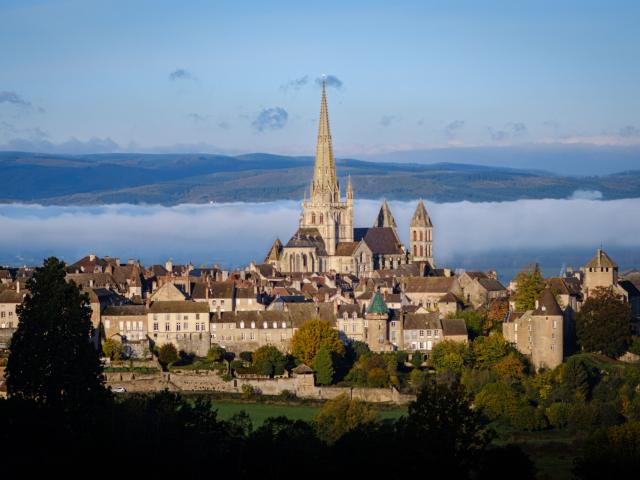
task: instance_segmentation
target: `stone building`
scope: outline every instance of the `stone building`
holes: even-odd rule
[[[618,284],[618,266],[602,248],[599,248],[593,258],[581,269],[582,275],[582,289],[585,301],[596,288],[612,288],[614,292],[622,296],[628,301],[628,292]]]
[[[202,356],[206,355],[211,345],[209,307],[205,302],[184,301],[155,301],[151,303],[147,311],[147,329],[150,338],[154,345],[161,346],[167,343],[173,343],[176,349]]]
[[[388,204],[384,202],[372,228],[354,228],[353,220],[354,196],[351,180],[348,181],[344,200],[336,172],[328,114],[325,86],[323,82],[314,171],[309,198],[303,198],[299,227],[287,243],[283,245],[279,239],[275,240],[263,262],[278,268],[282,272],[334,272],[359,276],[370,276],[373,271],[384,269],[396,269],[410,262],[410,255],[399,239],[395,220],[391,214]],[[433,264],[432,235],[432,225],[422,202],[417,209],[413,230],[419,231],[421,254],[415,260]]]
[[[532,363],[536,369],[545,368],[553,369],[562,363],[564,355],[564,343],[566,326],[564,313],[558,304],[550,288],[546,287],[536,303],[536,308],[522,313],[512,312],[507,321],[503,322],[503,334],[506,340],[514,344],[518,351],[530,357]]]
[[[422,200],[420,200],[411,220],[410,227],[410,251],[413,262],[428,262],[431,267],[435,268],[433,256],[433,225]]]

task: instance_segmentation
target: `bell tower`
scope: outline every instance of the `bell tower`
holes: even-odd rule
[[[435,268],[433,257],[433,225],[422,200],[420,200],[412,218],[410,225],[410,253],[414,262],[429,262],[432,268]]]

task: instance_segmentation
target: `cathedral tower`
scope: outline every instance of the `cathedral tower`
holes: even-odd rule
[[[314,228],[318,230],[324,242],[327,255],[334,255],[338,242],[353,242],[353,193],[350,181],[348,186],[346,202],[342,202],[333,153],[326,97],[326,83],[323,78],[320,117],[319,122],[313,180],[311,184],[310,198],[302,203],[303,210],[300,222],[300,228]]]
[[[412,218],[410,225],[410,241],[412,258],[414,262],[429,262],[431,267],[435,267],[433,259],[433,243],[432,235],[433,225],[422,200],[420,200]]]

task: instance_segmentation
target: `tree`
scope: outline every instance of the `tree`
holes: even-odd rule
[[[109,396],[104,384],[98,352],[90,341],[94,331],[91,321],[91,310],[88,297],[73,283],[67,283],[65,279],[65,264],[54,257],[49,257],[26,284],[29,292],[17,310],[20,321],[11,341],[10,353],[6,370],[7,391],[10,397],[32,401],[42,406],[60,407],[66,410],[86,410],[88,405],[95,405]]]
[[[630,313],[629,306],[624,300],[622,296],[615,294],[611,288],[596,288],[591,293],[576,316],[576,330],[578,342],[582,349],[589,352],[598,352],[610,357],[616,358],[625,353],[631,342],[630,321]]]
[[[510,419],[516,415],[517,411],[523,404],[523,400],[513,388],[503,382],[495,382],[487,385],[479,392],[475,399],[474,404],[481,409],[490,420],[494,420],[503,417]]]
[[[175,346],[171,343],[166,343],[161,346],[159,350],[158,357],[159,360],[163,365],[168,366],[176,362],[179,358],[177,350]]]
[[[486,320],[484,315],[477,311],[472,309],[466,309],[449,315],[449,318],[459,318],[464,319],[469,335],[471,339],[483,334],[484,325]]]
[[[212,362],[220,362],[224,360],[226,355],[226,350],[218,345],[214,345],[207,351],[207,359]]]
[[[389,376],[388,372],[381,368],[376,367],[368,371],[367,378],[367,385],[372,388],[383,388],[388,386],[389,382]]]
[[[367,424],[374,423],[376,416],[376,412],[364,402],[357,399],[351,400],[345,393],[333,399],[327,401],[322,407],[314,419],[314,423],[319,437],[326,443],[332,444],[348,432]]]
[[[458,373],[462,372],[466,360],[469,356],[469,349],[466,343],[458,342],[450,340],[445,340],[438,343],[433,347],[430,358],[431,364],[435,367],[437,371],[441,372],[445,370],[450,370]]]
[[[484,331],[490,331],[499,329],[509,311],[509,301],[505,298],[499,298],[490,303],[486,316],[484,326]]]
[[[333,365],[332,353],[326,345],[322,345],[314,359],[313,363],[316,374],[316,382],[321,385],[329,385],[333,383],[334,373],[335,373]]]
[[[106,339],[103,344],[102,349],[104,356],[112,360],[117,361],[121,359],[124,352],[124,349],[121,342],[118,342],[112,339]]]
[[[503,378],[508,381],[517,382],[523,379],[525,374],[525,366],[518,356],[515,352],[511,352],[496,363],[494,367],[494,371]]]
[[[472,345],[472,350],[476,366],[480,368],[490,368],[494,365],[509,352],[509,348],[508,344],[501,333],[494,333],[487,337],[482,336],[475,339]]]
[[[283,374],[286,366],[286,358],[276,347],[267,345],[259,348],[253,353],[253,364],[259,374],[268,376],[281,375]]]
[[[313,360],[322,345],[326,345],[331,353],[341,357],[345,354],[345,348],[336,330],[328,322],[320,320],[311,320],[306,322],[297,330],[292,339],[292,351],[293,355],[309,366],[313,367]]]
[[[239,354],[241,360],[248,363],[253,363],[253,353],[249,351],[244,351]]]
[[[538,300],[544,289],[544,281],[538,263],[518,273],[516,277],[516,292],[514,296],[516,305],[516,310],[521,311],[531,310],[535,308],[535,302]]]
[[[414,351],[411,358],[411,362],[415,369],[416,368],[421,368],[421,367],[424,362],[424,355],[419,351]]]

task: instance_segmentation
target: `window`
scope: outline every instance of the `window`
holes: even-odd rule
[[[324,216],[323,218],[323,213],[321,213],[319,219],[320,217],[319,222],[321,224],[323,224]]]
[[[195,316],[196,320],[200,320],[200,314],[198,313],[197,312]]]
[[[105,328],[109,329],[110,327],[110,320],[106,320],[105,323]]]
[[[277,323],[275,320],[273,323],[273,327],[274,329],[277,328]]]
[[[286,328],[286,322],[282,322],[282,324],[281,324],[283,329]]]
[[[254,332],[250,332],[250,340],[255,340],[255,334]]]
[[[396,321],[392,321],[391,324],[392,327],[395,327],[396,325]]]
[[[244,321],[241,321],[240,324],[240,328],[242,329],[246,328],[245,327]]]
[[[155,322],[153,324],[153,331],[158,331],[159,327],[158,329],[158,324],[159,323]]]
[[[170,331],[170,324],[171,323],[167,322],[165,324],[165,331],[168,332]]]
[[[124,323],[125,322],[121,321],[119,323],[119,330],[121,330],[121,332],[124,328]]]
[[[424,332],[425,334],[424,330],[420,330],[419,332],[419,336],[422,337],[424,337]]]
[[[311,223],[314,224],[316,223],[316,218],[315,213],[312,213],[311,218]]]
[[[183,324],[183,328],[184,330],[188,330],[189,329],[188,324],[188,322],[184,322]]]
[[[181,325],[178,321],[178,323],[176,323],[176,331],[180,331],[181,329]]]
[[[256,325],[254,321],[252,321],[251,324],[251,328],[254,329],[256,328]]]
[[[131,327],[131,323],[132,322],[128,321],[126,323],[126,330],[128,331],[132,330]]]
[[[143,323],[144,322],[140,321],[138,323],[138,328],[141,332],[143,329]]]
[[[357,324],[353,323],[355,324],[352,324],[352,331],[354,334],[357,330]]]
[[[189,318],[189,316],[188,315],[184,315],[183,318],[183,320],[188,320]]]
[[[427,330],[427,336],[430,337],[432,336],[432,330]]]

